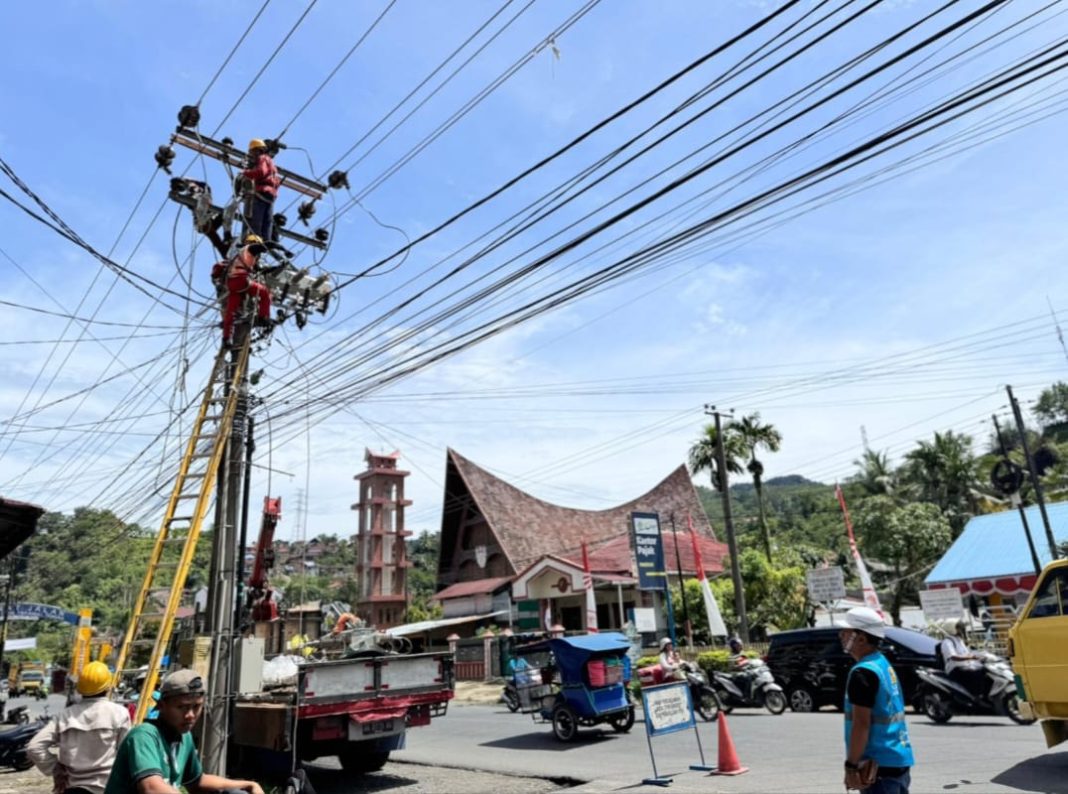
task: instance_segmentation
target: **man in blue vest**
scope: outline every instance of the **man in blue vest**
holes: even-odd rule
[[[847,680],[845,703],[845,785],[847,789],[859,789],[865,794],[908,794],[911,768],[914,760],[905,719],[905,705],[899,680],[893,668],[879,650],[879,644],[886,634],[885,622],[878,613],[868,607],[857,607],[847,612],[840,638],[843,649],[857,661]]]

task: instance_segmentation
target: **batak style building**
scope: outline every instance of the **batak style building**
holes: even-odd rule
[[[570,630],[583,630],[585,588],[583,584],[582,543],[587,543],[600,629],[621,627],[629,609],[653,605],[653,593],[638,590],[631,536],[631,512],[658,513],[663,531],[665,566],[669,579],[676,579],[679,562],[685,578],[697,574],[687,517],[692,518],[706,575],[722,574],[726,545],[717,541],[685,466],[680,465],[649,491],[628,502],[606,510],[578,510],[545,502],[507,483],[450,449],[447,453],[446,475],[436,599],[442,603],[445,618],[480,618],[520,629],[540,628],[550,621]],[[678,534],[672,532],[671,516]]]

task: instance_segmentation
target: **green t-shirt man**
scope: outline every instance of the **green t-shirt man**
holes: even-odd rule
[[[199,780],[203,773],[200,760],[191,733],[177,734],[159,721],[150,721],[137,726],[131,730],[121,745],[105,790],[105,794],[125,794],[136,791],[136,782],[157,774],[174,787],[191,785]]]

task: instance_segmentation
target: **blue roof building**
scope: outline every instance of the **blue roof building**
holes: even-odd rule
[[[961,534],[925,579],[927,586],[934,589],[953,586],[961,590],[963,595],[989,596],[995,593],[1010,599],[1030,592],[1036,579],[1034,567],[1019,512],[1013,509],[1002,512],[977,516],[969,520]],[[1037,505],[1024,509],[1040,562],[1043,566],[1052,559],[1040,512]],[[1068,502],[1047,504],[1047,511],[1054,537],[1059,545],[1068,541]]]

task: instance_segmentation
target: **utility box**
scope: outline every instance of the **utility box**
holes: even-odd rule
[[[235,660],[234,667],[236,692],[241,693],[254,693],[262,691],[264,652],[264,638],[246,637],[236,641],[234,645]]]
[[[208,636],[200,636],[181,640],[178,647],[178,662],[181,667],[192,669],[203,678],[208,679],[210,671],[210,662],[212,638]]]

